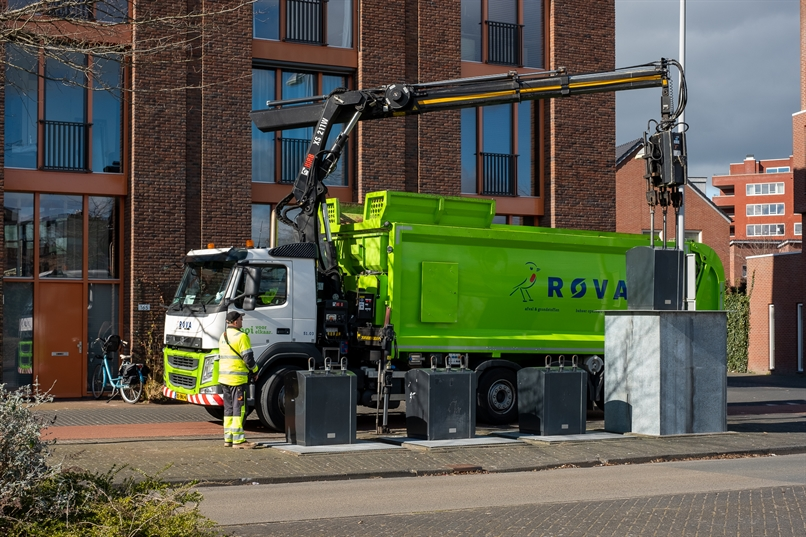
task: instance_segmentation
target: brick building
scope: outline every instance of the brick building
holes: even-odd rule
[[[788,240],[780,243],[781,253],[751,256],[746,259],[748,282],[752,277],[753,286],[750,304],[749,370],[755,372],[791,373],[804,371],[804,334],[806,330],[806,321],[803,307],[806,302],[806,260],[802,251],[802,233],[798,238],[797,248],[786,252],[792,247]],[[801,6],[800,14],[801,44],[800,111],[793,114],[793,152],[789,160],[791,171],[791,194],[792,212],[803,220],[806,213],[806,10]]]
[[[801,249],[802,240],[802,216],[795,211],[794,156],[782,159],[756,160],[753,155],[748,155],[743,162],[730,164],[729,174],[712,178],[713,185],[721,191],[713,200],[731,219],[730,242],[730,263],[726,265],[726,276],[730,282],[738,283],[747,276],[746,257]]]
[[[4,109],[4,160],[0,170],[0,201],[4,205],[3,266],[3,382],[12,387],[30,382],[36,376],[58,396],[84,396],[96,336],[109,326],[131,342],[134,353],[158,355],[162,344],[162,304],[171,301],[185,251],[211,243],[221,246],[268,243],[270,210],[286,193],[299,163],[295,157],[310,135],[305,129],[261,134],[250,123],[248,111],[265,107],[265,101],[324,94],[337,87],[360,88],[396,82],[421,82],[505,72],[565,67],[574,74],[615,68],[615,5],[613,0],[504,0],[399,0],[261,0],[244,5],[236,0],[214,3],[168,0],[146,3],[104,0],[83,15],[114,27],[109,37],[132,44],[135,68],[89,57],[78,59],[96,65],[112,91],[94,91],[61,83],[70,67],[39,53],[8,45],[0,102]],[[615,97],[609,93],[361,123],[353,134],[338,170],[329,180],[329,192],[343,201],[360,202],[367,191],[389,189],[486,197],[483,155],[494,155],[517,162],[510,192],[496,196],[499,220],[516,224],[615,230],[615,171],[600,155],[614,153],[614,140],[594,134],[615,131]],[[165,35],[155,26],[125,24],[144,5],[158,16],[212,4],[228,7],[190,35]],[[166,39],[185,44],[178,61],[176,48],[149,50],[149,44]],[[116,18],[107,14],[109,5],[121,10]]]
[[[616,232],[650,234],[650,213],[646,198],[645,161],[641,156],[644,144],[642,138],[621,145],[616,148]],[[700,182],[695,178],[690,178],[685,193],[685,233],[686,239],[706,244],[715,251],[726,269],[729,261],[728,241],[730,220],[704,193],[704,181]],[[676,235],[676,218],[674,210],[670,208],[667,213],[667,223],[666,236],[673,240]],[[656,235],[662,233],[663,225],[663,215],[660,207],[655,207],[654,228]]]

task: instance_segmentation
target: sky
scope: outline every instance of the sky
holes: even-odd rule
[[[800,77],[799,0],[686,0],[686,32],[685,69],[688,94],[685,122],[690,126],[686,137],[690,177],[709,177],[728,174],[729,164],[743,161],[749,153],[757,159],[786,158],[792,154],[792,115],[800,110]],[[616,0],[616,67],[626,67],[656,61],[663,57],[679,59],[680,0]],[[647,127],[647,120],[660,118],[660,90],[656,88],[616,93],[616,145],[640,138]],[[676,102],[678,94],[677,74],[675,73],[674,97]],[[709,186],[708,196],[719,192]]]

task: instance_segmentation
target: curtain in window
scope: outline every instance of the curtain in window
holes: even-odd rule
[[[275,132],[262,133],[252,122],[251,126],[252,134],[252,182],[275,182]],[[252,69],[252,110],[258,110],[267,109],[267,101],[275,100],[275,70],[259,69]]]

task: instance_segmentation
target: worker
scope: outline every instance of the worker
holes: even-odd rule
[[[219,341],[219,368],[218,379],[223,393],[224,407],[224,446],[240,449],[252,449],[259,446],[246,441],[243,428],[245,413],[245,389],[251,378],[253,381],[257,370],[249,336],[240,330],[244,321],[241,313],[237,311],[229,311],[226,317],[227,326]]]

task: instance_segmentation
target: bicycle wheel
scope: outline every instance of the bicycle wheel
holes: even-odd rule
[[[104,369],[102,364],[98,364],[95,369],[92,378],[91,386],[93,397],[98,400],[102,395],[104,391],[105,385],[105,380]]]
[[[139,375],[127,381],[122,381],[121,391],[121,395],[125,402],[134,404],[139,400],[143,390],[142,378]]]

